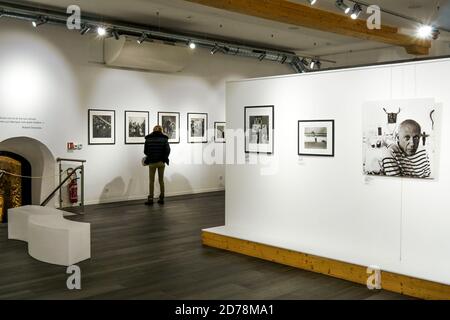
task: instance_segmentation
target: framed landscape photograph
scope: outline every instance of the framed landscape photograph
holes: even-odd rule
[[[214,125],[214,141],[217,143],[224,143],[226,142],[225,135],[226,126],[226,122],[215,122]]]
[[[188,143],[208,143],[208,133],[207,135],[208,127],[208,113],[187,113],[188,135]]]
[[[274,106],[251,106],[249,107],[245,107],[244,123],[245,139],[245,153],[259,153],[274,154]]]
[[[169,140],[169,143],[175,144],[180,143],[180,113],[176,112],[158,112],[158,125],[162,126],[164,134],[168,136]]]
[[[149,132],[149,111],[125,111],[125,144],[145,144],[145,137]]]
[[[308,121],[298,121],[298,154],[301,156],[315,156],[334,157],[335,152],[334,145],[334,120],[312,120]]]
[[[88,145],[114,145],[115,143],[116,128],[115,127],[115,110],[108,110],[88,109]]]

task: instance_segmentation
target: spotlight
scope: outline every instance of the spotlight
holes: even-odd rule
[[[106,35],[107,32],[105,27],[99,26],[97,29],[97,34],[102,37]]]
[[[337,0],[336,3],[336,7],[343,11],[344,11],[345,15],[346,14],[350,13],[351,8],[346,4],[345,5],[344,0]]]
[[[310,67],[310,69],[314,70],[313,69],[315,68],[316,62],[315,60],[311,60]]]
[[[420,38],[424,39],[428,39],[432,38],[433,40],[437,40],[439,36],[440,32],[438,29],[432,26],[427,25],[423,25],[421,26],[420,26],[417,32],[417,36]]]
[[[87,25],[84,25],[81,30],[80,33],[81,35],[85,35],[87,33],[91,30],[91,27]]]
[[[211,54],[213,55],[218,52],[220,48],[219,48],[217,44],[211,49]]]
[[[259,60],[262,61],[266,58],[266,53],[263,53],[259,56]]]
[[[112,34],[116,40],[119,40],[120,38],[120,36],[118,32],[116,31],[118,30],[114,30],[113,29]]]
[[[358,18],[362,12],[362,9],[360,5],[356,3],[353,7],[351,13],[351,18],[354,20],[358,19]]]
[[[5,15],[5,11],[4,10],[0,10],[0,18]]]
[[[35,28],[48,22],[47,18],[41,17],[40,17],[36,20],[32,21],[32,26]]]
[[[193,50],[196,49],[196,44],[195,43],[191,41],[190,43],[189,41],[189,48]]]
[[[288,56],[284,55],[281,60],[281,64],[284,64],[286,62],[287,58],[287,57]]]
[[[139,39],[137,41],[138,44],[142,44],[148,37],[149,36],[145,33],[143,33]]]
[[[318,0],[306,0],[308,1],[310,5],[314,5],[317,1]]]

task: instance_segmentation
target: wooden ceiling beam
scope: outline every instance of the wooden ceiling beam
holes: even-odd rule
[[[371,30],[367,28],[367,24],[365,20],[352,20],[348,16],[318,9],[305,5],[299,4],[284,0],[184,0],[186,1],[232,12],[279,22],[338,34],[366,40],[379,42],[404,47],[409,54],[418,55],[427,55],[431,46],[431,41],[419,39],[412,36],[398,33],[398,29],[394,27],[382,25],[380,29]]]

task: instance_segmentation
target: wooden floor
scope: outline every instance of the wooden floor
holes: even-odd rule
[[[407,298],[393,293],[370,291],[363,286],[305,271],[241,255],[201,246],[200,229],[224,225],[224,193],[207,194],[169,198],[163,207],[156,204],[152,207],[145,206],[141,201],[91,206],[87,207],[85,216],[75,216],[70,219],[91,223],[92,243],[92,259],[79,264],[82,274],[82,290],[71,291],[66,288],[66,268],[46,264],[35,260],[27,254],[27,243],[7,239],[7,225],[0,225],[0,299],[405,299]]]

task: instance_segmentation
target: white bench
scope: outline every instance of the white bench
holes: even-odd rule
[[[63,219],[63,212],[59,210],[53,208],[38,206],[33,206],[23,206],[21,207],[8,209],[8,239],[20,240],[23,241],[28,242],[28,221],[31,216],[42,215],[47,215],[53,216],[57,218]]]
[[[30,217],[28,224],[28,251],[31,256],[36,259],[45,262],[58,265],[69,266],[90,258],[91,256],[90,231],[90,224],[72,221],[64,219],[55,219],[54,216],[37,215]]]
[[[69,266],[90,258],[91,256],[90,233],[90,224],[67,220],[63,216],[63,212],[53,208],[37,206],[25,206],[8,210],[8,238],[28,242],[28,253],[35,259],[52,264]]]

